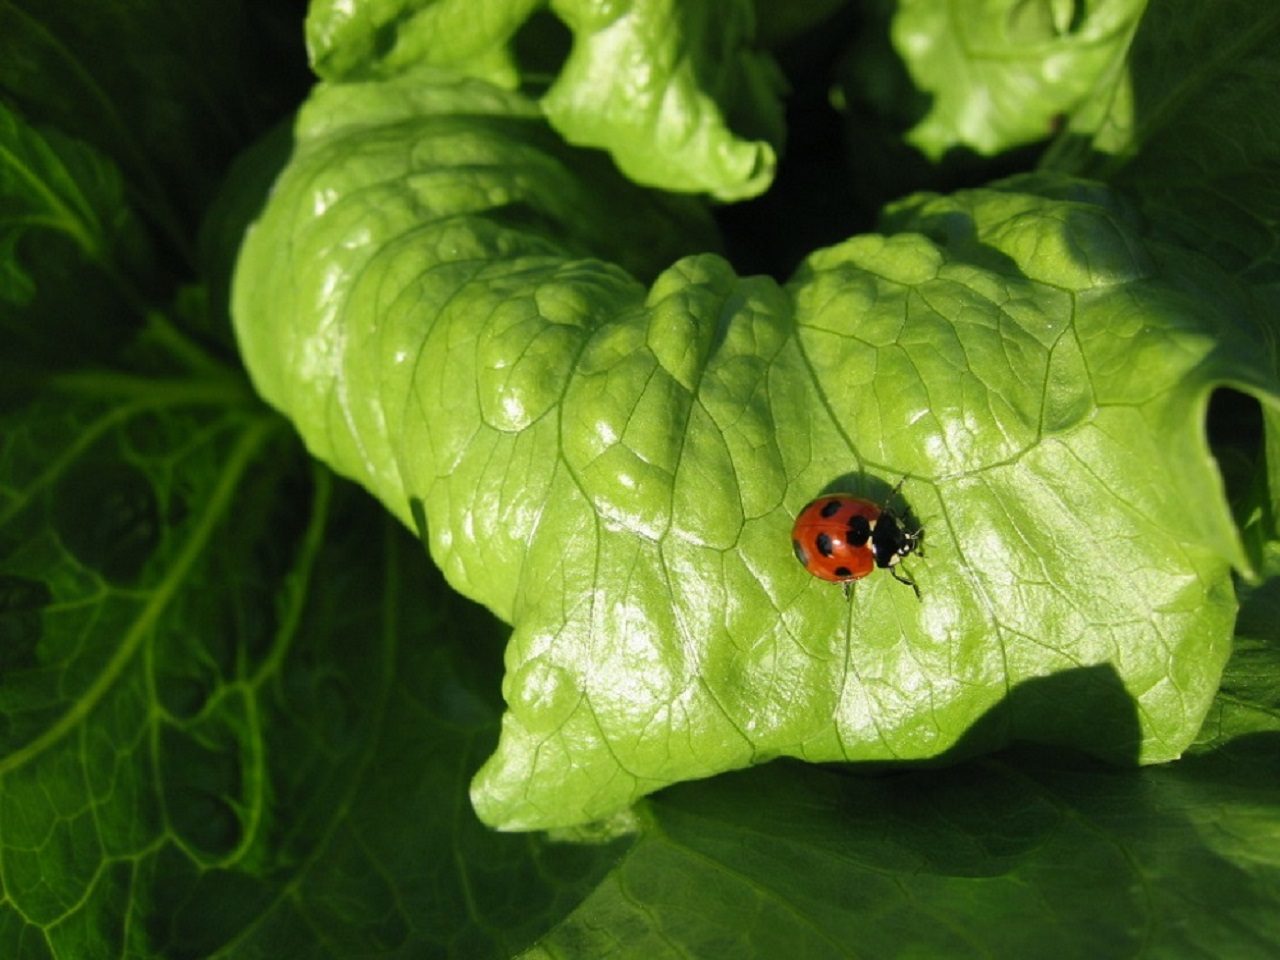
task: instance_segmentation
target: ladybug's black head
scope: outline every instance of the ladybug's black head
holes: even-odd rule
[[[888,568],[893,566],[916,550],[923,536],[923,529],[909,531],[905,529],[900,518],[886,510],[877,520],[871,539],[877,566],[881,568]]]

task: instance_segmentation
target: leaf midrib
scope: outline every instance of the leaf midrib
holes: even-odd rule
[[[270,416],[259,416],[249,421],[228,456],[216,485],[210,493],[190,535],[130,627],[124,634],[114,654],[83,693],[72,702],[68,710],[41,734],[25,745],[0,759],[0,777],[32,761],[72,732],[92,713],[120,677],[182,584],[186,582],[193,567],[212,538],[219,523],[229,512],[241,480],[272,433],[280,428],[280,421]]]

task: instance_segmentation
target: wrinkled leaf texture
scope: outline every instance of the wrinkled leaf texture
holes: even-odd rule
[[[40,181],[64,185],[67,196],[95,198],[104,214],[18,219],[19,241],[57,239],[32,266],[33,308],[8,314],[0,400],[0,953],[12,958],[419,955],[425,950],[510,957],[579,900],[602,872],[612,851],[497,835],[481,827],[465,804],[466,776],[491,748],[498,707],[494,672],[505,630],[444,585],[411,536],[366,497],[302,455],[278,418],[263,410],[241,377],[176,329],[184,307],[152,314],[144,325],[121,301],[85,296],[100,269],[127,285],[135,249],[111,224],[129,219],[118,193],[94,193],[95,186],[120,182],[115,164],[83,141],[51,136],[55,150],[38,150],[43,134],[13,116],[20,142],[38,147],[10,158],[24,175],[8,181],[12,209],[50,195]],[[49,302],[45,294],[62,279],[82,296]],[[410,909],[387,909],[407,896]]]
[[[540,81],[546,88],[538,103],[550,123],[568,142],[607,150],[619,168],[636,183],[682,192],[705,192],[727,202],[752,197],[767,189],[776,173],[777,149],[784,136],[781,103],[785,80],[769,54],[756,46],[756,4],[751,0],[676,2],[668,0],[552,0],[545,6],[572,36],[570,49],[553,76]],[[532,0],[390,0],[353,4],[339,0],[318,0],[310,6],[307,23],[308,47],[318,76],[332,82],[393,77],[428,65],[514,89],[524,78],[511,48],[515,37],[542,3]],[[793,4],[795,20],[819,19],[827,12],[825,2]]]
[[[205,95],[220,102],[219,121],[231,124],[242,101],[202,66],[236,64],[235,82],[253,86],[252,36],[244,36],[239,7],[148,0],[121,11],[96,4],[0,5],[4,122],[0,126],[0,229],[8,231],[1,269],[22,282],[24,296],[0,302],[0,848],[0,954],[7,958],[423,955],[423,951],[510,956],[582,897],[610,853],[484,831],[465,804],[465,778],[492,745],[501,626],[446,588],[413,539],[363,495],[305,458],[277,416],[263,410],[231,357],[218,357],[201,338],[231,340],[225,315],[210,321],[204,306],[217,295],[215,273],[193,288],[177,254],[195,245],[192,223],[162,260],[173,302],[148,300],[159,288],[136,225],[173,240],[181,198],[204,195],[232,145],[201,149],[211,128]],[[147,132],[154,117],[166,116],[164,144],[149,152]],[[239,57],[214,54],[230,38]]]
[[[15,130],[20,141],[46,144],[19,161],[92,216],[17,218],[21,259],[0,264],[37,288],[28,310],[0,309],[0,717],[0,953],[7,957],[510,956],[550,927],[528,956],[865,956],[914,949],[934,955],[1093,957],[1105,953],[1269,959],[1277,954],[1277,608],[1273,583],[1247,597],[1224,682],[1186,761],[1132,772],[1071,763],[1041,752],[877,779],[786,763],[677,787],[638,805],[642,834],[626,854],[483,831],[465,807],[465,778],[490,748],[500,630],[444,587],[413,545],[349,489],[304,460],[226,368],[203,359],[165,324],[208,323],[188,312],[198,297],[147,321],[120,310],[121,280],[138,265],[110,225],[133,218],[114,199],[118,174],[87,143],[111,152],[147,217],[180,245],[158,183],[199,198],[238,142],[206,107],[237,102],[202,67],[245,69],[245,44],[220,57],[239,7],[150,1],[127,6],[0,4],[0,84],[44,124]],[[1200,251],[1259,298],[1234,321],[1274,320],[1275,132],[1270,61],[1276,16],[1270,3],[1169,3],[1157,4],[1137,40],[1139,129],[1122,103],[1101,145],[1126,144],[1123,153],[1056,165],[1123,181],[1174,244]],[[584,239],[649,281],[667,262],[599,235]],[[862,583],[855,612],[883,632],[894,604],[867,604]],[[1265,482],[1245,503],[1269,538]],[[963,220],[934,204],[930,237]],[[4,200],[27,212],[34,197],[8,180]],[[503,213],[526,227],[536,211],[515,207]],[[1179,134],[1179,112],[1198,124],[1196,135]],[[930,219],[920,200],[904,216]],[[1058,703],[1082,689],[1068,678]]]
[[[1124,85],[1124,65],[1132,37],[1148,0],[1085,0],[1079,3],[1010,3],[1006,0],[964,0],[942,4],[929,0],[904,0],[895,5],[891,28],[895,50],[900,52],[916,88],[929,96],[928,108],[906,133],[906,139],[935,161],[954,149],[988,155],[1045,139],[1064,118],[1081,111],[1103,83]]]
[[[1228,652],[1235,607],[1229,569],[1249,567],[1202,426],[1211,391],[1228,384],[1272,402],[1274,384],[1253,336],[1250,293],[1209,258],[1145,234],[1142,216],[1100,185],[1044,174],[953,196],[912,198],[887,214],[885,231],[813,253],[788,284],[738,275],[712,254],[668,262],[680,212],[622,187],[585,191],[528,102],[480,82],[423,74],[386,81],[318,86],[297,122],[295,154],[241,254],[233,309],[246,360],[262,395],[289,414],[314,454],[369,488],[402,521],[420,530],[451,583],[514,625],[503,690],[507,705],[500,745],[472,786],[480,817],[505,829],[545,828],[605,818],[664,785],[791,755],[811,761],[921,759],[1029,738],[1074,745],[1120,761],[1158,762],[1182,754],[1208,708]],[[911,512],[927,527],[927,556],[911,562],[923,602],[883,575],[858,585],[851,604],[796,565],[787,542],[792,516],[815,493],[847,485],[879,497],[901,476]]]

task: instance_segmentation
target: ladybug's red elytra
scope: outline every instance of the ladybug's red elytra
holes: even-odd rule
[[[813,575],[823,580],[842,584],[847,600],[853,582],[865,577],[878,567],[888,570],[900,582],[912,587],[919,600],[920,592],[914,581],[899,571],[898,563],[919,548],[924,529],[907,530],[902,517],[891,510],[889,505],[901,486],[900,482],[884,504],[850,494],[838,493],[821,496],[807,504],[796,517],[792,532],[792,544],[797,559]]]

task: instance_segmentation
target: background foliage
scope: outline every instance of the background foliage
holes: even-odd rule
[[[1274,582],[1247,586],[1222,684],[1196,741],[1181,762],[1138,770],[1113,768],[1062,750],[1019,748],[938,769],[817,767],[786,761],[666,789],[636,807],[634,835],[594,845],[487,831],[471,811],[467,783],[497,743],[506,626],[452,591],[404,528],[368,496],[307,457],[287,423],[259,402],[242,371],[227,315],[229,271],[244,226],[288,150],[287,129],[232,163],[299,104],[310,86],[298,5],[151,2],[130,5],[0,3],[0,786],[0,952],[9,957],[702,956],[1273,956],[1280,945],[1280,642]],[[1217,300],[1218,315],[1262,318],[1264,350],[1221,377],[1262,395],[1276,310],[1278,16],[1268,2],[1158,3],[1143,16],[1121,80],[1101,70],[1103,95],[1051,106],[1062,133],[1041,161],[1051,169],[1102,177],[1136,203],[1162,243],[1232,278],[1251,300]],[[786,277],[805,253],[866,229],[887,202],[921,186],[952,189],[1033,165],[1041,147],[989,157],[990,139],[939,149],[921,139],[939,127],[910,85],[910,18],[928,5],[903,3],[892,25],[848,8],[817,29],[761,17],[791,88],[786,152],[775,187],[758,200],[718,211],[724,247],[739,271]],[[1203,412],[1254,569],[1270,572],[1275,497],[1273,409],[1219,387]],[[1070,34],[1091,16],[1133,5],[1044,3],[1034,28]],[[825,94],[838,65],[845,73],[844,113],[830,112]],[[830,129],[842,122],[856,150],[832,156]],[[896,38],[907,68],[878,58]],[[944,160],[932,167],[906,150],[912,142]],[[1193,515],[1206,504],[1193,489],[1184,498]]]

